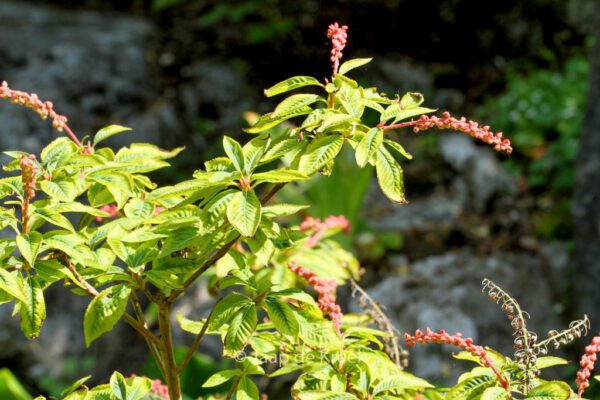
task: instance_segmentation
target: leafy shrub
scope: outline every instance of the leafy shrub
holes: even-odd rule
[[[396,157],[412,158],[400,144],[385,137],[384,132],[411,126],[416,133],[435,127],[462,131],[509,154],[512,150],[510,141],[475,122],[443,113],[443,117],[428,116],[433,110],[422,106],[423,96],[413,92],[392,99],[373,88],[364,88],[346,75],[353,69],[369,63],[371,59],[356,59],[340,64],[348,27],[332,24],[329,28],[333,73],[330,81],[321,82],[310,76],[295,76],[264,90],[268,98],[301,88],[309,92],[290,95],[246,130],[255,136],[244,145],[226,136],[222,139],[225,156],[209,160],[186,181],[159,188],[146,174],[165,167],[183,149],[163,150],[150,144],[136,143],[115,152],[101,142],[129,129],[114,125],[101,130],[90,140],[80,141],[67,125],[67,119],[34,95],[10,89],[5,82],[0,87],[0,97],[31,108],[43,118],[52,118],[54,127],[70,135],[51,142],[38,156],[17,151],[5,152],[14,159],[4,168],[18,174],[0,180],[0,197],[5,200],[0,212],[0,224],[10,235],[0,241],[0,302],[14,302],[14,314],[20,316],[22,332],[32,340],[40,335],[46,315],[44,289],[61,281],[75,294],[92,298],[84,316],[84,335],[87,346],[111,330],[122,319],[143,337],[166,384],[135,376],[127,378],[115,371],[109,383],[88,389],[83,378],[64,391],[62,397],[69,400],[106,399],[182,398],[180,376],[206,334],[219,337],[223,345],[223,357],[233,360],[232,368],[215,373],[202,384],[207,388],[230,384],[226,399],[260,399],[259,388],[251,377],[295,374],[290,396],[297,399],[368,399],[511,398],[511,392],[527,393],[531,399],[563,399],[573,393],[566,383],[546,382],[528,374],[535,362],[530,354],[499,365],[490,352],[459,336],[428,332],[406,337],[408,344],[430,341],[451,342],[472,353],[484,367],[473,369],[467,390],[462,381],[453,389],[438,388],[404,370],[406,354],[398,344],[397,333],[379,306],[357,285],[358,261],[331,238],[332,234],[350,228],[346,217],[308,218],[298,226],[285,226],[281,219],[308,207],[304,205],[271,203],[279,190],[288,184],[331,173],[344,146],[353,149],[358,167],[374,166],[381,191],[394,202],[405,203],[402,169]],[[176,357],[172,336],[172,307],[196,281],[206,278],[217,299],[207,318],[196,321],[177,314],[178,327],[196,337],[181,361]],[[350,282],[366,310],[364,315],[344,315],[335,298],[336,286]],[[141,295],[158,310],[156,330],[146,319],[140,303]],[[379,115],[378,123],[368,125],[363,117],[367,107]],[[272,130],[292,118],[299,123],[295,128]],[[522,317],[517,329],[529,339]]]

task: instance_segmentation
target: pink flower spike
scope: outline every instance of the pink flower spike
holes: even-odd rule
[[[332,46],[331,55],[330,59],[333,64],[333,76],[335,76],[338,72],[340,60],[343,55],[342,50],[344,49],[347,42],[347,31],[348,27],[344,25],[340,27],[338,23],[336,22],[328,26],[327,37],[332,40]]]
[[[341,308],[336,302],[335,297],[337,283],[335,279],[326,279],[318,277],[312,270],[298,265],[293,262],[288,264],[289,269],[297,275],[305,279],[312,286],[318,297],[318,307],[322,310],[324,314],[329,316],[338,334],[341,334],[340,326],[343,315]]]
[[[6,81],[2,81],[0,88],[0,98],[10,100],[11,103],[30,108],[32,109],[43,119],[52,118],[52,125],[58,132],[66,131],[67,133],[79,147],[83,148],[82,144],[67,125],[67,119],[64,115],[57,114],[53,107],[53,103],[49,101],[42,102],[36,94],[32,94],[22,91],[10,89]]]
[[[425,334],[420,330],[416,330],[415,335],[411,335],[407,333],[403,334],[408,347],[414,346],[417,344],[427,344],[431,343],[444,344],[450,344],[463,349],[475,356],[478,357],[483,365],[491,368],[494,373],[498,378],[502,386],[510,393],[510,384],[494,365],[488,356],[486,350],[481,346],[473,344],[473,340],[470,338],[463,338],[461,333],[455,333],[454,335],[450,335],[443,329],[438,332],[432,331],[430,328],[426,328]]]
[[[322,222],[320,218],[315,218],[308,216],[300,225],[300,229],[302,232],[313,231],[315,232],[309,238],[306,244],[306,248],[314,248],[327,230],[340,229],[346,234],[350,233],[351,226],[349,221],[345,216],[341,215],[339,216],[329,216]]]
[[[594,368],[595,363],[597,359],[596,353],[600,352],[600,336],[595,336],[590,344],[585,349],[585,354],[581,358],[580,363],[581,369],[577,372],[577,376],[576,381],[578,389],[578,397],[581,398],[586,390],[589,386],[589,382],[588,380]]]

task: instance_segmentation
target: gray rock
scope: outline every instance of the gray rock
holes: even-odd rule
[[[417,329],[446,329],[449,333],[462,332],[464,336],[473,338],[478,344],[490,346],[508,355],[512,353],[513,332],[509,322],[499,306],[490,301],[486,295],[481,293],[481,283],[484,278],[489,278],[515,298],[531,316],[529,328],[543,338],[549,329],[562,329],[567,326],[556,313],[554,293],[540,258],[526,253],[500,253],[480,258],[468,250],[464,250],[425,258],[414,263],[409,273],[402,275],[393,275],[383,278],[380,283],[367,290],[376,301],[384,305],[390,318],[401,332],[413,332]],[[457,348],[428,345],[411,349],[411,359],[410,370],[421,376],[432,379],[441,379],[450,385],[461,373],[472,367],[468,362],[458,362],[451,357],[451,352],[456,352]],[[359,312],[358,305],[350,303],[351,311]]]
[[[488,204],[496,194],[514,191],[514,185],[509,176],[500,164],[497,154],[488,148],[476,145],[472,139],[462,134],[450,134],[441,135],[438,142],[441,156],[452,168],[458,172],[460,179],[464,180],[468,193],[468,206],[473,207],[476,211],[483,212]]]

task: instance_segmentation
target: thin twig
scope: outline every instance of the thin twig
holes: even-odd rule
[[[82,277],[64,252],[57,252],[59,261],[71,272],[77,281],[88,295],[91,297],[96,297],[100,294],[93,286]],[[158,345],[159,341],[157,337],[128,313],[124,313],[123,320],[126,322],[145,338]]]
[[[204,324],[200,331],[195,338],[184,359],[181,363],[177,368],[177,373],[180,374],[192,358],[196,351],[203,337],[206,332],[214,314],[216,307],[222,300],[222,298],[216,302],[211,311],[209,315],[206,319]]]
[[[134,290],[130,296],[132,302],[133,308],[137,318],[138,322],[144,326],[144,328],[149,329],[145,320],[144,314],[140,302]],[[144,338],[152,355],[155,360],[157,365],[164,377],[165,371],[163,363],[159,353],[159,350],[156,343],[152,342],[145,337]]]
[[[353,295],[357,292],[368,302],[371,309],[373,311],[375,323],[382,324],[386,332],[391,336],[389,342],[391,342],[391,355],[397,365],[402,368],[407,366],[407,356],[403,357],[403,352],[398,343],[397,335],[398,331],[393,325],[378,303],[373,299],[366,292],[354,279],[350,279],[353,290]]]

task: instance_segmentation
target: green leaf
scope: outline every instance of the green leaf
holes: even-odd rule
[[[223,325],[242,307],[251,305],[251,300],[245,296],[235,293],[231,293],[226,296],[216,304],[208,327],[212,330],[217,330]]]
[[[82,384],[89,380],[92,376],[93,375],[88,375],[86,376],[81,378],[73,383],[67,388],[62,391],[60,395],[61,398],[66,396],[78,389],[82,386]]]
[[[341,65],[338,71],[339,74],[343,75],[350,71],[351,70],[362,66],[372,61],[372,58],[356,58],[358,59],[353,59],[345,62]]]
[[[224,136],[223,141],[223,147],[227,155],[232,162],[237,171],[244,173],[244,156],[243,151],[241,146],[238,142],[227,136]]]
[[[100,130],[94,135],[93,144],[95,146],[102,141],[110,137],[123,132],[132,130],[129,128],[117,125],[110,125]]]
[[[262,209],[263,215],[270,217],[283,217],[293,215],[297,213],[302,210],[309,208],[309,205],[298,205],[283,203],[275,204],[263,207]]]
[[[243,146],[244,161],[246,170],[245,171],[246,174],[250,174],[256,167],[259,163],[265,152],[271,143],[271,139],[269,135],[261,135],[251,140]]]
[[[231,354],[235,354],[244,349],[256,328],[258,322],[256,309],[253,304],[251,304],[244,307],[237,312],[231,321],[225,337],[224,343],[227,353]]]
[[[254,174],[252,177],[252,181],[259,182],[282,183],[309,179],[309,176],[305,175],[298,171],[289,169],[278,169],[260,173]]]
[[[337,155],[340,151],[344,143],[344,138],[340,135],[332,135],[313,140],[306,149],[305,153],[300,157],[299,166],[299,171],[309,176],[314,174],[323,168],[329,161],[334,160]]]
[[[33,215],[41,217],[42,219],[51,224],[68,230],[69,231],[74,232],[74,229],[70,221],[64,216],[48,208],[35,208]]]
[[[258,121],[255,124],[248,128],[244,129],[245,132],[252,133],[259,133],[278,125],[283,122],[289,119],[299,116],[309,114],[314,110],[307,106],[296,109],[277,118],[271,118],[271,114],[266,114],[260,117]]]
[[[88,348],[92,342],[113,328],[125,312],[131,289],[123,284],[119,284],[108,288],[99,293],[90,303],[84,315],[84,333],[86,345]]]
[[[570,387],[566,383],[558,381],[551,381],[542,384],[536,387],[529,392],[526,399],[531,400],[564,400],[569,399],[572,393]]]
[[[413,158],[411,154],[406,151],[400,144],[392,140],[388,139],[384,139],[384,143],[390,147],[404,157],[408,159],[412,159]]]
[[[23,303],[27,303],[28,299],[27,295],[23,286],[19,282],[16,276],[11,273],[0,267],[0,289]]]
[[[39,284],[34,278],[30,276],[24,282],[27,301],[25,302],[21,302],[19,312],[21,320],[21,328],[26,337],[30,339],[34,339],[38,337],[43,323],[46,318],[46,309],[44,297],[42,289]]]
[[[245,192],[238,191],[233,195],[227,206],[227,218],[232,225],[242,236],[249,237],[254,236],[261,220],[261,204],[257,196],[253,191]]]
[[[124,212],[127,217],[132,217],[147,218],[151,216],[154,209],[154,206],[150,202],[139,199],[131,199],[124,207]]]
[[[390,153],[385,148],[381,147],[378,151],[376,162],[376,168],[378,183],[385,195],[391,200],[398,203],[406,203],[404,192],[403,174],[402,169]]]
[[[492,375],[478,375],[464,380],[452,388],[446,395],[445,400],[462,400],[470,398],[470,397],[481,393],[487,388],[494,385],[496,377]]]
[[[325,117],[316,131],[320,133],[328,131],[328,132],[335,131],[348,131],[351,129],[351,125],[360,123],[360,120],[354,116],[348,114],[340,113],[334,113],[330,115]]]
[[[424,99],[424,97],[421,93],[415,92],[407,92],[407,93],[403,95],[402,99],[400,101],[400,107],[401,109],[414,108],[419,106],[423,103]]]
[[[239,375],[240,371],[241,370],[236,369],[232,370],[226,370],[220,371],[212,375],[202,386],[206,388],[209,387],[213,387],[218,386],[226,382],[235,376]]]
[[[119,400],[140,400],[151,391],[152,383],[149,378],[141,377],[136,377],[125,379],[120,373],[115,371],[111,377],[110,382],[110,386],[113,394]]]
[[[65,202],[69,202],[73,201],[78,194],[76,186],[72,182],[65,180],[49,181],[45,180],[41,182],[41,189],[51,197],[57,200]]]
[[[547,368],[558,365],[564,365],[568,364],[568,361],[564,359],[559,357],[549,356],[546,356],[537,358],[535,366],[539,369],[542,369]]]
[[[434,387],[423,379],[417,377],[409,373],[401,371],[399,371],[392,376],[392,377],[384,379],[374,387],[373,394],[376,395],[382,392],[390,390],[404,389],[411,388],[423,388]]]
[[[344,392],[322,391],[305,391],[298,393],[299,400],[340,400],[357,399],[357,397],[352,394]]]
[[[368,163],[371,158],[381,146],[383,142],[383,130],[378,128],[372,128],[361,140],[356,148],[355,153],[356,161],[358,166],[362,168]]]
[[[264,91],[265,96],[270,97],[292,90],[298,88],[311,85],[323,86],[318,80],[312,77],[308,76],[297,76],[286,79],[269,88]]]
[[[33,398],[22,385],[12,372],[7,368],[0,368],[0,398],[4,400],[30,400]]]
[[[507,400],[511,398],[510,393],[506,391],[507,390],[502,387],[492,387],[485,389],[485,390],[482,395],[480,400]]]
[[[254,382],[248,377],[244,375],[240,380],[237,387],[236,394],[236,400],[259,400],[259,392],[258,388]]]
[[[283,334],[295,336],[299,333],[299,325],[293,309],[289,304],[276,299],[277,298],[267,298],[264,303],[270,320],[272,321],[276,329]]]
[[[313,94],[297,94],[288,97],[279,104],[270,115],[270,119],[275,119],[283,115],[287,114],[296,110],[302,107],[308,106],[318,101],[327,102],[321,96]]]
[[[21,234],[17,235],[16,240],[17,246],[23,257],[29,264],[31,266],[33,266],[36,258],[40,249],[42,241],[42,235],[38,232],[33,231],[28,234]]]

